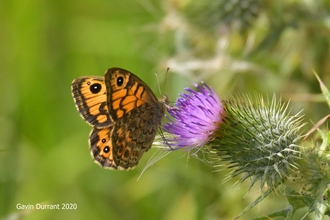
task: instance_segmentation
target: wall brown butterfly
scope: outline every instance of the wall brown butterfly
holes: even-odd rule
[[[133,169],[138,163],[143,153],[150,149],[161,122],[165,114],[165,110],[168,105],[168,99],[166,95],[159,100],[149,87],[142,80],[132,73],[126,70],[119,68],[110,68],[105,73],[105,77],[89,76],[76,78],[72,83],[71,89],[73,98],[77,109],[83,119],[93,127],[89,137],[90,152],[95,162],[104,168],[113,169],[126,170]]]

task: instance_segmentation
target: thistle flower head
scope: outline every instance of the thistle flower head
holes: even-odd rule
[[[168,115],[169,122],[164,125],[164,130],[173,135],[173,138],[167,139],[169,145],[175,149],[183,149],[190,150],[203,148],[204,152],[210,153],[209,162],[216,167],[227,161],[227,168],[234,168],[229,177],[241,175],[240,183],[247,179],[251,179],[251,187],[259,180],[261,187],[266,184],[273,190],[281,183],[283,183],[292,172],[297,169],[297,160],[300,159],[301,147],[299,144],[302,136],[299,131],[303,125],[299,114],[292,116],[289,115],[287,109],[288,105],[282,104],[277,101],[275,97],[270,101],[266,100],[259,96],[253,99],[248,96],[242,96],[236,99],[225,100],[221,102],[214,91],[203,82],[203,86],[195,85],[198,91],[195,91],[187,88],[185,93],[181,94],[174,106],[168,110],[169,116]]]
[[[208,86],[202,81],[202,86],[196,84],[194,85],[198,91],[186,88],[186,93],[181,94],[175,104],[175,106],[168,110],[170,116],[166,116],[170,121],[164,125],[164,130],[172,134],[173,138],[167,140],[168,144],[175,149],[182,149],[191,150],[202,146],[210,140],[211,140],[214,132],[222,121],[224,114],[223,107],[221,102],[213,89]]]
[[[240,182],[250,178],[251,180],[251,187],[259,180],[261,188],[265,183],[270,189],[274,189],[280,184],[284,182],[290,174],[297,170],[297,160],[300,159],[301,147],[299,144],[302,136],[299,131],[303,125],[301,122],[302,117],[298,114],[293,116],[289,115],[287,109],[288,105],[279,103],[274,97],[271,101],[265,100],[258,95],[254,100],[247,96],[243,96],[237,99],[233,99],[223,102],[226,116],[222,125],[217,131],[217,136],[222,138],[213,139],[209,144],[217,159],[223,161],[227,161],[227,168],[234,168],[231,177],[241,175]]]

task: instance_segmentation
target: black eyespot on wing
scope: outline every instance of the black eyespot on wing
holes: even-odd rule
[[[109,146],[105,146],[103,150],[104,153],[108,153],[110,150]]]
[[[124,78],[121,76],[120,75],[117,79],[116,84],[117,82],[117,86],[122,86],[122,85],[124,82]]]
[[[94,94],[95,94],[99,93],[102,87],[99,83],[95,83],[90,86],[90,91]]]

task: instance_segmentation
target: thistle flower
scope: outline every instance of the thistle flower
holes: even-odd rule
[[[247,30],[261,13],[264,6],[262,1],[258,0],[222,1],[205,0],[203,1],[188,1],[181,5],[180,9],[183,15],[186,19],[192,26],[200,28],[200,29],[209,31],[212,30],[218,30],[221,25],[225,25],[229,27],[236,28],[243,30]]]
[[[278,185],[285,182],[292,173],[297,172],[297,162],[301,157],[301,147],[299,144],[302,136],[299,131],[302,126],[301,120],[302,118],[299,113],[293,116],[289,115],[287,109],[289,104],[282,104],[277,101],[275,97],[270,101],[256,95],[254,99],[247,96],[242,96],[239,98],[233,99],[223,102],[226,116],[222,125],[217,131],[218,138],[208,143],[210,147],[210,151],[214,157],[214,166],[223,165],[223,161],[227,161],[226,167],[234,169],[229,178],[240,175],[240,183],[247,179],[251,179],[250,189],[259,180],[261,189],[266,184],[270,191],[274,190]]]
[[[242,96],[221,101],[212,89],[203,83],[203,86],[194,86],[200,91],[194,91],[186,88],[186,94],[181,94],[174,107],[169,110],[169,121],[165,126],[165,130],[174,136],[168,141],[174,149],[201,149],[209,155],[208,162],[216,168],[220,166],[231,169],[227,179],[240,175],[239,183],[247,179],[251,180],[250,188],[258,181],[262,191],[265,184],[267,187],[258,198],[243,210],[236,218],[237,219],[261,201],[274,190],[278,188],[288,200],[290,205],[285,209],[272,213],[268,216],[261,217],[260,219],[266,219],[279,216],[291,219],[296,211],[304,206],[308,207],[309,212],[314,212],[316,217],[320,219],[329,214],[330,206],[330,164],[329,160],[330,138],[330,131],[323,132],[317,128],[328,119],[329,115],[320,120],[305,136],[304,140],[312,133],[317,130],[322,139],[322,144],[314,140],[307,142],[302,140],[303,135],[300,130],[304,125],[301,114],[289,115],[288,104],[283,104],[274,97],[272,100],[264,99],[257,95],[252,98],[248,96]],[[330,93],[322,83],[321,87],[326,98],[330,101]]]
[[[201,149],[210,155],[208,162],[215,167],[222,166],[233,169],[228,178],[230,178],[240,175],[240,183],[247,179],[251,179],[251,187],[259,180],[261,189],[266,183],[268,190],[263,196],[267,195],[278,186],[286,181],[288,177],[297,171],[298,167],[297,161],[301,158],[301,152],[302,148],[299,144],[302,136],[299,131],[302,126],[300,113],[290,117],[287,110],[288,105],[279,103],[274,97],[270,102],[257,95],[254,99],[247,96],[242,96],[237,99],[226,100],[221,102],[214,91],[203,82],[203,86],[194,85],[199,91],[187,89],[185,94],[181,94],[174,107],[169,110],[169,122],[163,126],[165,130],[174,136],[173,138],[168,140],[169,145],[175,149],[184,149],[188,150],[197,149]]]
[[[224,114],[223,107],[221,102],[213,89],[208,86],[202,81],[202,86],[195,84],[193,85],[200,91],[195,91],[188,88],[185,89],[187,93],[181,94],[176,102],[174,107],[167,111],[171,115],[166,117],[170,120],[164,126],[164,130],[174,135],[174,137],[167,140],[168,144],[175,149],[183,149],[190,150],[198,148],[202,146],[213,138],[213,134],[216,129],[218,129],[219,125],[222,121]]]

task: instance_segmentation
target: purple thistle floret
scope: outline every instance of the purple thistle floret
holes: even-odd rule
[[[174,149],[181,149],[190,150],[201,147],[208,141],[212,139],[212,135],[222,121],[224,114],[223,106],[220,100],[214,90],[202,82],[202,86],[195,84],[193,85],[200,91],[195,91],[186,87],[186,93],[180,94],[178,99],[173,107],[168,110],[169,116],[165,116],[170,120],[163,126],[164,130],[173,135],[173,137],[167,140],[168,144]]]

